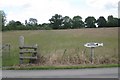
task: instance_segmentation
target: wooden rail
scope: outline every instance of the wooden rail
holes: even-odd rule
[[[20,57],[20,64],[23,64],[25,62],[23,61],[27,59],[28,61],[29,59],[29,63],[35,63],[35,62],[37,59],[37,52],[38,54],[37,50],[37,46],[21,46],[19,47],[20,51],[19,53],[20,55],[19,59]],[[31,54],[29,55],[24,55],[26,54]]]

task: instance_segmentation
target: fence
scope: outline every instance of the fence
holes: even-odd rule
[[[3,44],[2,47],[2,53],[6,53],[10,54],[10,44]]]
[[[37,44],[32,46],[24,45],[24,37],[22,36],[21,35],[19,39],[20,45],[19,47],[20,51],[19,53],[20,57],[19,55],[20,60],[20,64],[26,63],[25,62],[26,59],[27,61],[27,62],[31,63],[35,63],[37,61],[37,57],[38,51],[37,52],[38,49]]]

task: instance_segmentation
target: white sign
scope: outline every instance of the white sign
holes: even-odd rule
[[[103,46],[103,43],[102,43],[90,42],[92,43],[87,43],[83,45],[86,47],[88,47],[93,48]]]

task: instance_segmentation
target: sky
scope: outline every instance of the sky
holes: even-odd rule
[[[107,16],[112,15],[115,17],[118,17],[118,4],[119,0],[1,0],[0,3],[0,10],[2,10],[6,13],[7,21],[8,23],[10,20],[21,21],[23,23],[26,21],[24,20],[29,20],[29,18],[35,18],[37,19],[39,24],[45,23],[49,23],[49,19],[56,14],[59,14],[63,16],[69,16],[71,18],[78,15],[82,17],[84,22],[84,19],[89,16],[94,16],[97,20],[99,17],[100,16],[104,16],[107,20]]]
[[[118,3],[118,18],[120,18],[120,0]]]

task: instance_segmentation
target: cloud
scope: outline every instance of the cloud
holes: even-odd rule
[[[8,20],[14,19],[15,20],[21,20],[23,23],[25,19],[28,19],[32,17],[33,18],[37,18],[39,22],[39,23],[48,22],[50,21],[48,21],[54,14],[58,13],[56,14],[60,14],[64,16],[68,15],[69,16],[73,16],[77,14],[78,12],[76,11],[79,11],[74,8],[76,7],[71,6],[71,5],[68,1],[64,0],[38,0],[34,1],[36,0],[31,0],[27,2],[28,1],[24,2],[23,1],[23,0],[22,1],[14,0],[13,3],[14,1],[16,2],[11,4],[5,3],[3,7],[7,7],[8,10],[6,11],[9,11],[7,17]],[[10,6],[14,6],[10,8],[12,9],[10,9],[9,9],[9,5]],[[8,2],[8,0],[5,1]],[[16,4],[20,3],[19,4],[19,5]]]
[[[8,0],[1,0],[0,7],[9,6],[16,6],[25,4],[29,2],[29,0],[10,0],[12,1]]]
[[[38,19],[39,23],[50,22],[48,21],[54,14],[58,13],[56,14],[61,14],[62,16],[66,16],[66,15],[71,17],[72,18],[74,16],[79,15],[83,17],[84,18],[86,18],[88,16],[96,16],[94,17],[98,18],[98,16],[107,16],[112,14],[116,16],[117,16],[117,13],[116,13],[118,9],[116,8],[118,7],[117,4],[118,0],[113,0],[115,1],[111,0],[10,0],[12,1],[8,0],[2,0],[0,4],[0,8],[4,10],[5,10],[5,11],[7,15],[7,19],[8,21],[11,20],[16,20],[20,21],[24,23],[25,20],[30,18],[34,18]]]
[[[95,10],[93,11],[95,12],[96,9],[96,11],[102,12],[100,13],[106,15],[104,16],[109,15],[114,15],[116,18],[118,15],[118,4],[119,0],[86,0],[87,5]],[[98,12],[98,14],[99,14],[99,13]]]
[[[118,18],[120,18],[120,2],[119,0],[118,7]]]
[[[104,8],[109,9],[105,7],[114,8],[112,7],[117,8],[119,0],[86,0],[87,5],[92,6],[90,7],[95,7],[99,9],[106,9]]]

